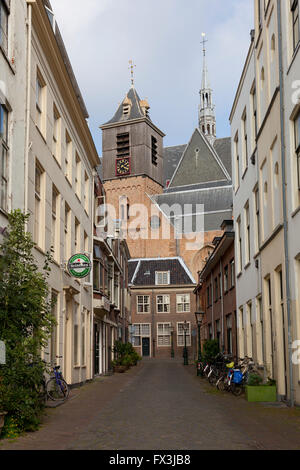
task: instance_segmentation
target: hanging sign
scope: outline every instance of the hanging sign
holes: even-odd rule
[[[6,363],[6,347],[4,342],[2,341],[0,341],[0,365],[5,365]]]
[[[72,277],[78,278],[81,279],[88,277],[92,269],[92,263],[90,259],[87,255],[83,254],[77,254],[73,256],[72,256],[68,262],[68,271]]]

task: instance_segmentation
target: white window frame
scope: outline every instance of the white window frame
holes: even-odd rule
[[[177,294],[176,297],[176,312],[179,313],[190,313],[191,303],[191,295],[189,294]],[[181,309],[180,310],[179,306],[182,305]],[[188,301],[185,300],[188,299]],[[188,308],[185,307],[188,306]],[[182,299],[185,298],[184,300]]]
[[[157,295],[156,299],[157,313],[159,314],[166,313],[170,313],[170,295],[166,295],[160,294],[161,295]],[[159,307],[162,306],[162,311],[159,310]],[[162,298],[162,302],[159,302],[160,298]],[[166,306],[166,311],[165,309]]]
[[[177,346],[180,347],[184,347],[185,345],[184,334],[184,330],[183,328],[184,322],[177,322]],[[187,322],[188,326],[189,324],[189,329],[187,333],[186,334],[186,346],[189,347],[191,346],[191,322]],[[179,338],[182,338],[182,343],[181,345],[181,341],[179,341]],[[182,331],[180,327],[180,326],[182,325]]]
[[[171,323],[163,322],[164,323],[159,322],[161,323],[157,323],[157,347],[170,347],[171,345],[171,333],[170,331]],[[164,344],[160,344],[160,338],[162,338],[162,343]],[[165,339],[167,339],[166,344],[165,343]],[[160,330],[161,326],[163,328]]]
[[[155,284],[158,285],[170,285],[170,271],[156,271],[155,274]]]
[[[143,315],[146,314],[150,314],[151,312],[150,296],[148,295],[137,295],[136,302],[137,300],[137,314]],[[145,306],[149,305],[149,310],[147,311],[145,311]],[[140,298],[143,298],[143,303],[139,302]],[[139,307],[141,306],[142,307],[142,311],[139,311]],[[145,300],[147,297],[147,301],[145,303]]]

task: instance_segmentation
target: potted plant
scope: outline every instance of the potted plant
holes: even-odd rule
[[[120,361],[114,361],[112,362],[113,370],[114,372],[119,373],[123,373],[127,370],[127,366],[123,365],[122,365]]]
[[[276,381],[269,379],[267,383],[263,384],[263,380],[261,376],[257,374],[250,374],[249,377],[248,382],[246,386],[246,398],[248,402],[277,402],[277,392]]]

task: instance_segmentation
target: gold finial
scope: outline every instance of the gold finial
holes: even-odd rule
[[[131,71],[131,82],[133,88],[134,86],[134,69],[136,66],[131,59],[129,62],[130,65],[129,68]]]

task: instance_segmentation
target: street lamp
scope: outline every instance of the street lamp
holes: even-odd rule
[[[196,321],[198,328],[198,364],[200,363],[202,358],[201,351],[201,327],[205,313],[204,311],[197,311],[199,312],[195,312]],[[201,371],[200,370],[199,365],[197,365],[197,376],[199,376],[201,375]]]
[[[185,321],[183,325],[184,335],[184,355],[183,353],[184,359],[184,364],[185,366],[188,365],[188,353],[186,341],[186,335],[189,328],[187,321]]]
[[[175,357],[174,350],[174,327],[171,325],[169,329],[171,337],[171,358],[174,358]]]

